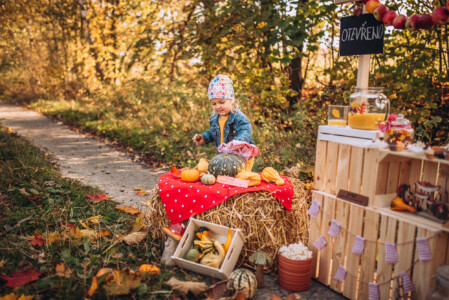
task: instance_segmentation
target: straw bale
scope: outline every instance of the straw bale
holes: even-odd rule
[[[237,228],[241,229],[246,241],[236,266],[251,266],[248,259],[251,254],[258,250],[263,250],[273,258],[273,263],[269,270],[274,271],[277,265],[277,255],[281,246],[301,241],[307,245],[308,237],[308,221],[307,210],[310,202],[311,192],[307,190],[305,184],[296,178],[289,178],[292,182],[294,189],[291,211],[286,210],[278,200],[268,192],[262,191],[238,194],[230,198],[219,205],[195,216],[194,218],[226,226],[229,220],[232,228]],[[171,224],[167,216],[160,197],[157,185],[153,192],[152,198],[148,201],[145,221],[150,227],[150,231],[155,239],[165,239],[162,229]]]

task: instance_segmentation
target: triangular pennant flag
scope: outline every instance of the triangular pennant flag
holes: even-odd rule
[[[379,288],[377,283],[369,283],[369,300],[379,300],[380,298]]]
[[[343,266],[339,265],[339,268],[338,268],[334,277],[334,279],[339,280],[337,281],[343,282],[346,276],[347,271],[346,270]]]
[[[408,273],[407,272],[403,272],[399,274],[398,273],[398,277],[401,277],[403,282],[403,290],[404,294],[407,293],[412,292],[414,289],[414,285],[410,278]]]
[[[395,243],[385,243],[385,261],[389,263],[397,263],[398,259],[398,255]]]
[[[337,238],[339,234],[340,230],[341,227],[339,223],[334,219],[335,220],[332,220],[331,226],[329,230],[328,234],[334,237],[335,238]]]
[[[320,204],[315,200],[313,200],[312,204],[309,209],[308,211],[308,215],[309,215],[314,218],[316,218],[317,214],[318,213],[320,208]]]
[[[326,242],[326,241],[323,236],[321,236],[312,244],[319,250],[320,250],[325,247],[327,243]]]
[[[432,256],[431,255],[431,251],[428,242],[427,238],[417,238],[417,242],[418,256],[420,261],[427,261],[431,260]]]
[[[363,255],[364,250],[365,246],[365,239],[362,237],[358,235],[356,235],[354,243],[352,250],[352,253],[358,255]]]

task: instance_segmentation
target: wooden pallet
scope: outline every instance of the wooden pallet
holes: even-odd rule
[[[315,191],[312,198],[322,206],[316,218],[310,218],[309,237],[310,248],[314,253],[314,269],[313,276],[336,291],[351,299],[368,299],[368,282],[384,283],[380,286],[380,299],[394,299],[398,289],[398,280],[390,280],[402,272],[408,270],[415,287],[415,291],[406,295],[406,298],[417,299],[424,299],[428,290],[434,286],[432,278],[438,267],[449,259],[449,240],[447,232],[441,232],[438,228],[423,226],[413,221],[384,212],[376,208],[359,206],[323,192]],[[417,237],[428,237],[432,256],[432,261],[418,261],[417,251],[415,242]],[[392,242],[397,244],[399,260],[396,264],[385,263],[384,244],[387,242]],[[356,234],[362,236],[366,239],[364,254],[360,256],[351,253]],[[327,234],[329,230],[330,223],[333,219],[337,220],[343,228],[337,238],[333,238]],[[340,263],[347,271],[347,276],[342,283],[333,278]],[[325,237],[327,244],[320,252],[311,244],[321,236]]]

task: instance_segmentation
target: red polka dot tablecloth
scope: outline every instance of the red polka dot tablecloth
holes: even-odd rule
[[[169,173],[159,176],[159,191],[161,199],[167,214],[172,224],[180,222],[216,206],[233,196],[237,194],[264,190],[271,193],[290,212],[293,195],[293,185],[285,176],[280,176],[285,180],[285,184],[281,186],[271,183],[267,183],[262,180],[261,184],[257,186],[245,188],[237,187],[218,183],[211,185],[204,185],[199,181],[194,183],[184,182]]]

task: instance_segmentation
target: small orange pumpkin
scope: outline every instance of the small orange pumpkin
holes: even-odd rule
[[[254,172],[249,172],[243,171],[245,172],[241,172],[236,175],[236,178],[242,179],[249,180],[248,188],[249,187],[256,186],[260,185],[261,181],[261,179],[260,175]]]
[[[200,174],[198,170],[193,169],[189,169],[187,170],[183,170],[181,174],[181,180],[185,182],[195,182],[199,180],[200,176]]]

